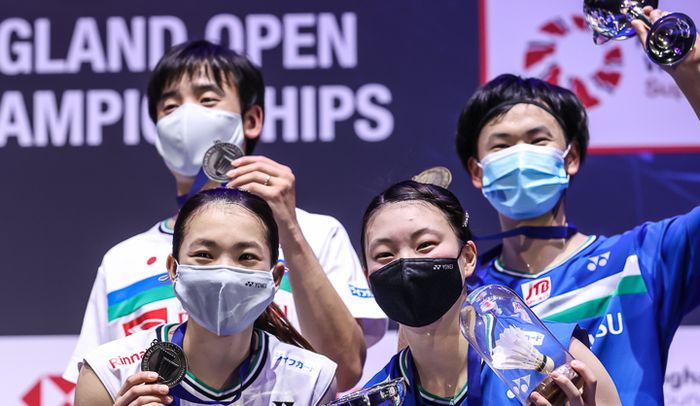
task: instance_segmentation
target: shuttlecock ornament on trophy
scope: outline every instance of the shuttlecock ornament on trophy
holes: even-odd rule
[[[544,373],[551,373],[554,369],[554,363],[552,359],[538,351],[529,338],[522,330],[516,327],[511,326],[506,328],[496,341],[495,346],[492,352],[492,360],[494,368],[503,369],[526,369],[533,370]]]
[[[486,285],[471,292],[460,310],[460,323],[462,333],[471,345],[509,389],[507,395],[511,398],[516,398],[524,405],[530,404],[529,396],[534,390],[546,398],[553,406],[563,405],[567,400],[565,395],[549,374],[555,371],[569,378],[578,388],[582,387],[582,379],[569,365],[574,358],[512,289],[498,285]]]

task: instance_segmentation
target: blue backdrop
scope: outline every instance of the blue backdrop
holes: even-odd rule
[[[3,261],[0,300],[4,323],[0,324],[0,335],[78,334],[89,291],[102,256],[112,245],[147,228],[176,211],[174,181],[148,139],[149,128],[139,131],[142,120],[139,103],[148,75],[149,56],[178,38],[180,31],[166,32],[160,42],[157,24],[185,25],[188,39],[203,38],[210,29],[259,56],[267,84],[274,93],[269,103],[266,137],[256,151],[292,167],[297,177],[297,204],[307,210],[337,216],[357,244],[361,217],[368,200],[387,186],[434,165],[445,165],[454,172],[453,190],[471,213],[473,231],[486,235],[498,229],[496,213],[470,183],[454,152],[455,123],[463,105],[479,83],[478,2],[454,1],[433,2],[299,1],[168,3],[125,1],[108,3],[72,0],[60,2],[16,2],[0,23],[0,184],[4,190],[0,218],[0,257]],[[586,233],[611,235],[648,220],[657,220],[688,211],[700,202],[700,154],[622,154],[590,156],[568,193],[568,215]],[[132,44],[119,49],[119,33],[129,32]],[[216,30],[215,21],[228,21],[230,30]],[[57,114],[51,127],[47,109]],[[270,120],[272,110],[286,120]],[[686,320],[700,324],[700,316]]]

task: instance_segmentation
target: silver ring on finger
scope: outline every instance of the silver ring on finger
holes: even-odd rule
[[[268,186],[270,183],[270,181],[272,176],[268,174],[263,184],[264,186]]]

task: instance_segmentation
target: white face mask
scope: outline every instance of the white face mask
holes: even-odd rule
[[[226,336],[238,333],[251,326],[273,300],[276,290],[273,278],[272,271],[268,272],[221,265],[201,266],[177,264],[177,271],[174,281],[174,290],[184,309],[195,322],[218,336]]]
[[[223,110],[208,108],[192,103],[185,103],[157,122],[157,132],[156,147],[166,164],[172,171],[185,176],[196,176],[200,169],[205,152],[217,141],[233,143],[243,150],[245,138],[243,132],[241,115]]]

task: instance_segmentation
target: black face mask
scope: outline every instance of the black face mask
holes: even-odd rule
[[[458,299],[463,289],[463,283],[457,259],[441,258],[402,258],[384,266],[369,276],[370,286],[376,301],[389,318],[403,325],[414,327],[420,327],[428,325],[436,321],[446,313]]]

